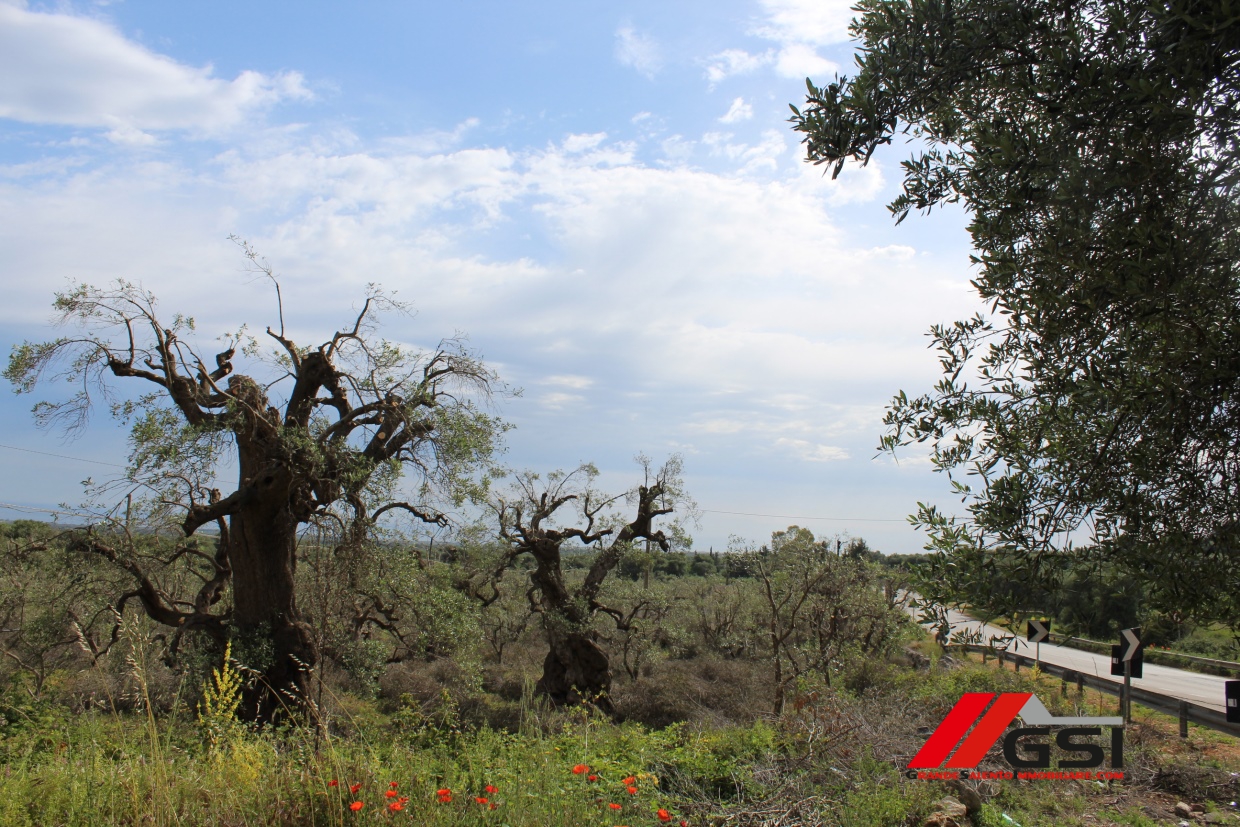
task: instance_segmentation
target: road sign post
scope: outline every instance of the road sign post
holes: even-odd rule
[[[1132,666],[1131,659],[1124,662],[1124,682],[1122,708],[1122,715],[1125,725],[1130,722]]]
[[[1040,668],[1040,645],[1041,641],[1049,637],[1051,626],[1051,621],[1030,620],[1027,624],[1027,641],[1035,643],[1035,667]]]
[[[1140,677],[1140,671],[1143,649],[1140,636],[1141,632],[1140,628],[1133,628],[1121,630],[1121,642],[1119,647],[1113,647],[1113,672],[1114,668],[1115,648],[1119,649],[1119,657],[1123,667],[1124,684],[1121,705],[1121,714],[1126,725],[1130,720],[1131,702],[1131,681],[1133,677]]]

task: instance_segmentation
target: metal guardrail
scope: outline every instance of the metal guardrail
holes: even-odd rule
[[[1150,662],[1154,663],[1153,655],[1160,659],[1165,657],[1202,665],[1231,672],[1240,673],[1240,663],[1194,655],[1161,648],[1156,650],[1146,649],[1145,656]],[[1071,646],[1074,641],[1088,644],[1099,648],[1102,654],[1109,652],[1112,644],[1076,636],[1066,636],[1052,633],[1049,637],[1052,643],[1059,645]]]
[[[1187,737],[1189,723],[1194,723],[1234,737],[1240,737],[1240,724],[1227,722],[1223,712],[1188,701],[1163,695],[1136,687],[1131,687],[1131,700],[1155,711],[1178,718],[1181,737]],[[1119,697],[1123,688],[1123,683],[1054,664],[1043,662],[1038,665],[1042,672],[1058,677],[1066,683],[1075,683],[1079,690],[1087,686]],[[1018,669],[1023,664],[1034,665],[1034,660],[1027,656],[974,644],[962,644],[963,649],[997,655],[1001,662],[1012,661]]]

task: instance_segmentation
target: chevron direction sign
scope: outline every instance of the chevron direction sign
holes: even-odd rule
[[[1027,626],[1027,638],[1028,642],[1039,643],[1048,638],[1050,634],[1051,626],[1051,621],[1029,620]]]
[[[1124,644],[1111,646],[1111,664],[1110,675],[1124,677]],[[1128,662],[1131,666],[1131,678],[1143,678],[1143,647],[1139,647],[1136,653]]]
[[[1012,779],[1014,772],[976,772],[977,765],[1001,738],[1003,758],[1016,772],[1014,777],[1047,779],[1122,778],[1123,772],[1080,772],[1101,767],[1107,757],[1105,747],[1091,740],[1102,735],[1102,726],[1112,726],[1110,742],[1110,766],[1114,771],[1123,768],[1123,717],[1053,717],[1037,696],[1031,693],[965,693],[949,712],[908,765],[906,777],[923,779],[994,778]],[[1051,768],[1051,746],[1036,739],[1049,737],[1051,727],[1059,728],[1052,739],[1062,754],[1056,769],[1070,772],[1039,772]],[[1023,720],[1024,728],[1006,729],[1018,716]]]
[[[1139,655],[1142,645],[1140,637],[1141,631],[1140,627],[1121,630],[1121,645],[1123,649],[1121,657],[1121,661],[1128,661]]]
[[[1226,721],[1229,723],[1240,723],[1240,681],[1225,681],[1225,709]]]

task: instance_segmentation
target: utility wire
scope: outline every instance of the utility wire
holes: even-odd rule
[[[27,513],[45,513],[81,517],[93,517],[93,515],[77,512],[13,504],[0,502],[0,508]]]
[[[712,513],[745,516],[764,517],[784,519],[860,522],[897,523],[906,523],[907,520],[899,519],[861,518],[831,517],[819,517],[784,515],[766,514],[705,509],[698,509],[705,513]]]
[[[704,513],[709,513],[782,519],[811,520],[865,523],[907,523],[907,519],[830,517],[781,515],[706,509],[698,509]],[[96,464],[122,468],[127,466],[105,462],[0,444],[0,448]],[[71,513],[47,509],[27,508],[0,503],[0,507],[51,513]]]
[[[46,456],[68,459],[83,462],[107,466],[124,468],[124,465],[53,453],[40,451],[8,445],[0,444],[0,448]]]

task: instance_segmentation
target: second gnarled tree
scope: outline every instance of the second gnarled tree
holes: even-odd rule
[[[527,595],[533,610],[541,617],[549,649],[537,690],[557,704],[591,703],[607,713],[614,711],[609,697],[613,675],[607,653],[598,644],[591,622],[599,612],[610,615],[621,628],[632,619],[599,601],[602,584],[636,542],[646,541],[665,551],[687,542],[677,521],[667,524],[666,531],[655,527],[656,520],[679,510],[691,516],[694,506],[683,491],[681,457],[674,456],[656,470],[645,456],[637,458],[644,471],[643,483],[622,495],[608,496],[591,487],[599,472],[589,464],[570,472],[555,472],[543,478],[533,473],[519,474],[509,492],[491,499],[500,537],[506,547],[495,571],[495,584],[521,555],[529,554],[534,562]],[[561,554],[571,547],[595,554],[580,583],[565,578]],[[615,509],[622,501],[633,509],[631,518],[621,516]]]

